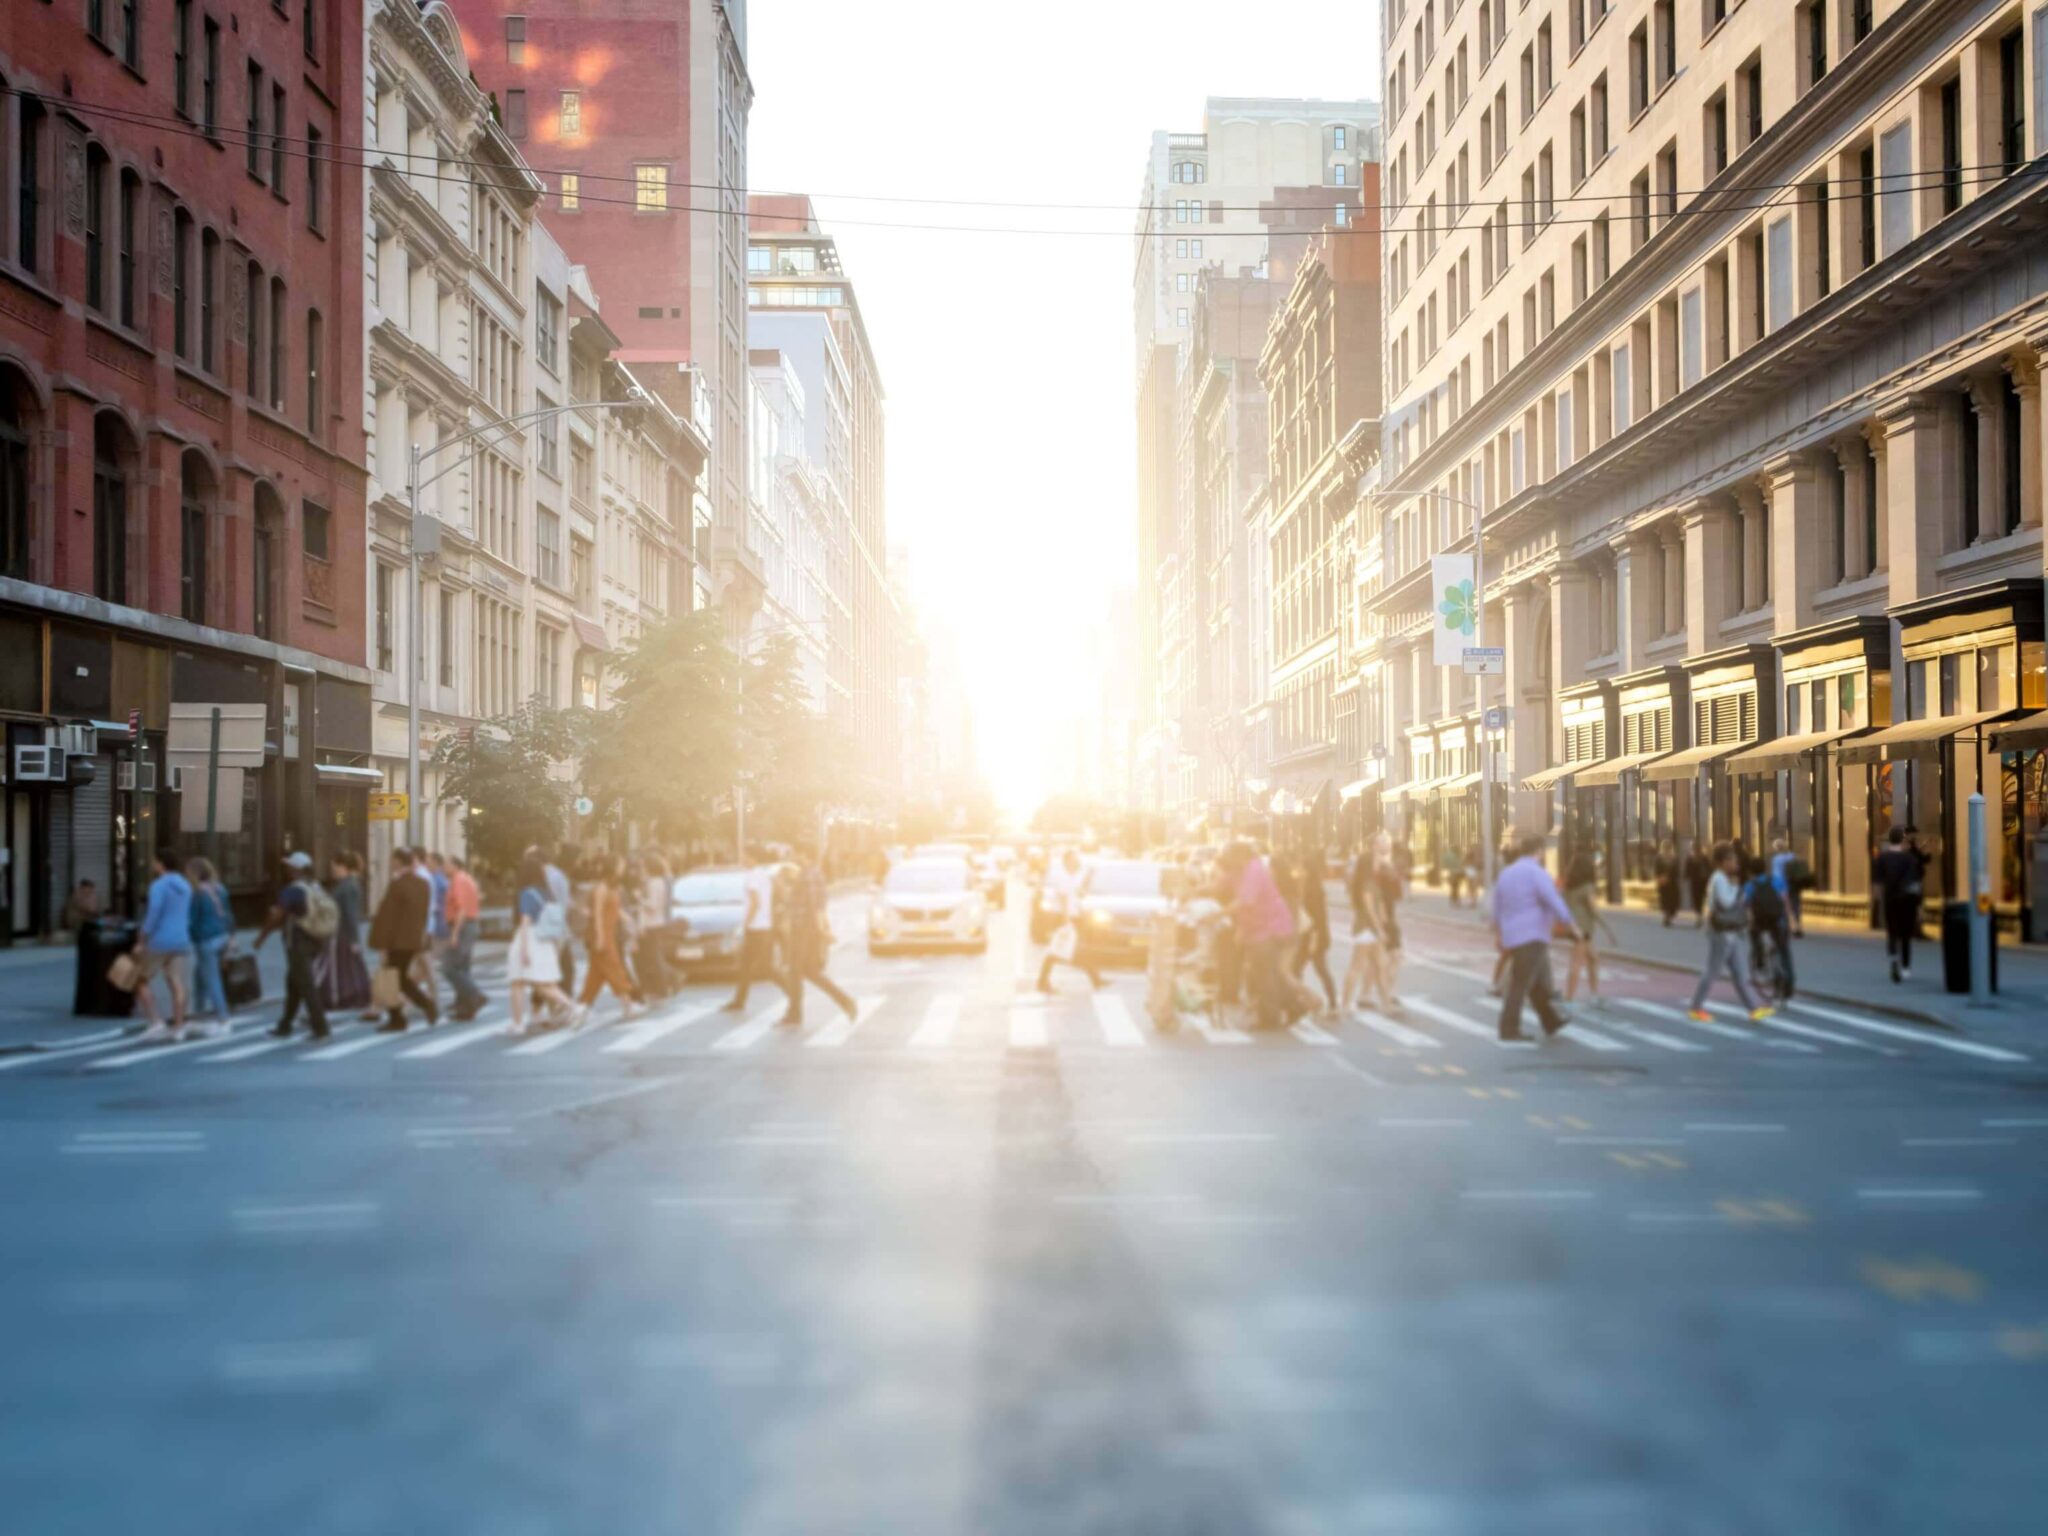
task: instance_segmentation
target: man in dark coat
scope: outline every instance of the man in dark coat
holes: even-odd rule
[[[400,847],[393,851],[385,893],[372,922],[368,944],[381,953],[383,969],[396,971],[400,994],[420,1008],[430,1027],[439,1023],[439,1013],[434,998],[421,991],[411,974],[413,960],[425,948],[433,887],[415,871],[413,853]],[[408,1026],[403,1004],[394,1002],[379,1032],[403,1033]]]

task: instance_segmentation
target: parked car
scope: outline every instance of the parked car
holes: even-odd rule
[[[689,977],[736,970],[742,943],[745,914],[745,871],[737,868],[704,868],[690,871],[672,880],[669,917],[677,932],[669,957],[671,966]]]
[[[988,901],[977,887],[974,870],[965,858],[949,856],[936,858],[906,858],[893,864],[871,901],[868,930],[868,953],[876,955],[918,948],[954,948],[982,954],[987,948]]]
[[[946,842],[920,845],[912,849],[907,857],[917,860],[925,860],[957,858],[967,863],[974,875],[975,882],[991,908],[1001,910],[1007,907],[1007,876],[988,853],[967,842]]]
[[[1099,962],[1130,958],[1143,960],[1149,948],[1153,920],[1174,906],[1166,881],[1167,865],[1152,859],[1102,859],[1091,864],[1081,902],[1077,926],[1080,952]]]

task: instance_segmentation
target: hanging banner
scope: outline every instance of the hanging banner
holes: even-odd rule
[[[1466,648],[1475,644],[1474,558],[1469,554],[1446,554],[1431,557],[1431,589],[1433,618],[1433,661],[1437,666],[1458,667],[1463,664]]]

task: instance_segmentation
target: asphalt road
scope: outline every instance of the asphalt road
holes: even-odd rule
[[[772,994],[737,1022],[697,987],[641,1027],[509,1043],[500,1004],[476,1027],[273,1046],[251,1019],[229,1040],[148,1052],[120,1042],[0,1062],[0,1526],[11,1533],[204,1532],[774,1533],[1742,1533],[2035,1532],[2048,1513],[2048,1036],[1955,1037],[1831,1009],[1789,1012],[1779,1028],[1685,1022],[1680,977],[1624,971],[1578,1038],[1516,1051],[1492,1041],[1484,945],[1466,929],[1417,923],[1404,1020],[1330,1020],[1281,1036],[1152,1032],[1132,973],[1093,998],[1075,972],[1043,1006],[1022,989],[1021,912],[1009,914],[989,955],[872,960],[848,944],[834,966],[864,1007],[850,1030],[814,994],[807,1031],[777,1030]]]

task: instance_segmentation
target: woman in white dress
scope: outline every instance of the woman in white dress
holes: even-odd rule
[[[567,914],[550,897],[545,866],[536,855],[529,853],[520,870],[516,925],[507,958],[507,979],[510,987],[511,1035],[525,1035],[543,1026],[539,1019],[528,1020],[536,1000],[549,1008],[548,1026],[566,1020],[572,1028],[582,1023],[583,1012],[563,992],[558,946],[567,926]]]

